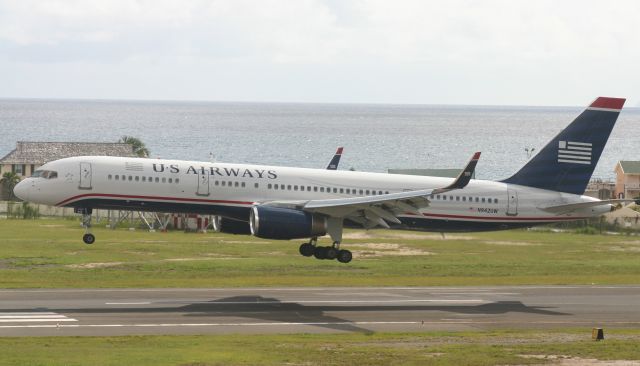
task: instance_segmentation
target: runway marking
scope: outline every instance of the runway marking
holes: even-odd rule
[[[152,303],[150,302],[107,302],[104,304],[109,305],[148,305]]]
[[[0,323],[14,323],[37,322],[74,322],[78,320],[71,318],[64,315],[51,312],[0,312]]]

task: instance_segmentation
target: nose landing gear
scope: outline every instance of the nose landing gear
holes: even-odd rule
[[[83,236],[83,242],[86,244],[93,244],[95,241],[95,236],[91,233],[91,229],[92,209],[90,208],[79,208],[81,209],[76,209],[76,213],[77,212],[82,214],[82,226],[85,227],[85,233]]]

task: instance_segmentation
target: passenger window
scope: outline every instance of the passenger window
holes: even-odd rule
[[[291,190],[292,188],[292,186],[291,185],[287,185],[287,190]]]
[[[168,183],[172,183],[173,181],[173,179],[172,178],[168,178]]]
[[[245,182],[241,182],[241,187],[244,188],[246,187],[246,183]]]
[[[278,184],[275,184],[274,186],[274,190],[278,190]]]
[[[146,178],[144,175],[142,178],[142,182],[146,182]]]
[[[498,199],[496,198],[494,198],[494,203],[497,204],[498,203]]]
[[[226,186],[226,181],[221,181],[221,184],[223,187]]]
[[[367,190],[365,191],[366,195],[370,195],[370,190]]]
[[[166,183],[166,179],[164,176],[162,179],[162,183]]]
[[[344,189],[342,188],[340,188],[339,191],[339,193],[343,194],[344,193]]]
[[[389,194],[389,191],[385,191],[385,194]]]
[[[178,184],[179,182],[179,178],[176,178],[175,180],[175,184]]]
[[[466,202],[466,196],[463,196],[462,198],[463,202]]]
[[[135,176],[135,181],[138,182],[139,180],[139,176]]]
[[[479,197],[475,197],[475,202],[478,203],[479,201]]]
[[[254,183],[254,188],[257,188],[255,189],[259,188],[259,183]]]
[[[108,180],[112,180],[112,176],[110,173],[108,176]],[[33,178],[33,175],[32,176]]]
[[[324,187],[320,187],[320,192],[324,192]]]
[[[269,183],[267,186],[268,189],[272,189],[272,184]]]
[[[460,197],[458,196],[456,196],[456,201],[460,201]]]
[[[382,191],[378,191],[378,194],[381,195],[384,193]]]
[[[449,200],[451,200],[452,201],[454,197],[453,196],[449,196]]]
[[[359,191],[360,196],[361,195],[363,195],[363,191],[361,188]]]
[[[314,192],[318,192],[318,187],[316,186],[314,186],[313,189]]]
[[[235,188],[239,187],[239,182],[235,181],[237,182],[234,182],[234,187],[237,187]]]
[[[307,191],[310,192],[311,190],[311,186],[307,186]]]
[[[298,191],[298,186],[296,185],[294,185],[294,191]]]
[[[442,196],[444,201],[445,200],[447,199],[447,196],[445,195]]]
[[[492,203],[492,199],[490,198],[487,199],[488,203]]]
[[[481,200],[482,203],[485,203],[485,199],[484,196]]]
[[[333,189],[333,193],[337,193],[337,188],[334,187]]]
[[[128,176],[128,181],[132,181],[132,176]]]
[[[216,180],[214,183],[215,186],[218,186],[219,185],[219,181]]]

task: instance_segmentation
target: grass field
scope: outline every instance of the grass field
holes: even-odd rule
[[[78,221],[41,219],[37,220],[0,220],[0,288],[187,287],[289,286],[317,286],[330,285],[353,286],[509,285],[540,284],[637,284],[640,280],[640,237],[623,235],[589,235],[518,230],[501,232],[448,235],[444,239],[438,234],[382,230],[368,231],[347,231],[343,245],[354,252],[354,261],[349,264],[303,257],[298,254],[298,246],[302,241],[268,241],[246,236],[213,233],[155,232],[104,229],[95,226],[96,243],[90,246],[81,242],[83,231]]]
[[[608,335],[604,341],[593,342],[587,332],[574,330],[557,330],[545,333],[513,331],[405,334],[261,335],[86,337],[0,338],[0,365],[189,365],[193,366],[218,365],[494,365],[511,365],[542,364],[570,358],[579,362],[572,365],[586,365],[590,359],[607,360],[640,360],[640,330],[618,330]]]

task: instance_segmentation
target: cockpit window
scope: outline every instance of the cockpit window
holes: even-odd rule
[[[58,173],[56,171],[44,170],[35,170],[31,176],[33,178],[38,178],[38,177],[46,179],[54,179],[58,177]]]

